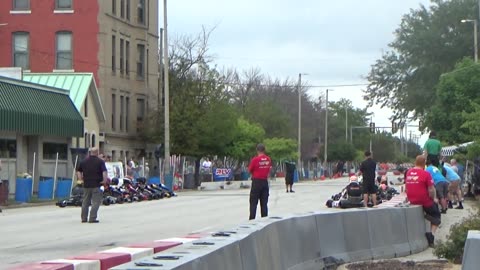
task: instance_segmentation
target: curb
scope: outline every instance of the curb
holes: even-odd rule
[[[35,263],[19,265],[7,269],[12,270],[107,270],[113,267],[164,251],[169,249],[210,235],[210,233],[193,233],[180,238],[171,238],[142,243],[132,244],[126,246],[118,247],[94,253],[71,257],[63,259],[51,260]]]

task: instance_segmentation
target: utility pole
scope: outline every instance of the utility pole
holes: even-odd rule
[[[346,106],[345,109],[345,139],[347,143],[348,141],[348,106]]]
[[[160,111],[161,105],[161,97],[163,93],[163,28],[160,28],[159,49],[159,71],[158,84],[157,103],[158,101],[157,107],[157,111]]]
[[[301,107],[301,96],[302,98],[301,91],[301,85],[302,73],[299,73],[298,86],[298,141],[297,139],[298,149],[297,171],[301,176],[301,160],[302,162],[301,155]]]
[[[325,173],[327,170],[326,166],[327,168],[328,150],[328,92],[332,90],[327,89],[326,92],[326,98],[325,117],[325,127],[324,146],[324,169]],[[325,176],[327,176],[326,174]]]
[[[164,66],[164,97],[165,103],[164,110],[165,108],[164,117],[165,117],[164,122],[164,134],[165,146],[164,144],[165,151],[164,174],[164,179],[166,179],[166,176],[170,176],[170,118],[169,113],[170,115],[169,106],[170,105],[169,98],[169,62],[168,47],[167,14],[167,0],[164,0],[164,61],[165,59]]]
[[[409,157],[408,156],[408,125],[406,121],[405,126],[405,139],[404,137],[405,141],[405,156]]]

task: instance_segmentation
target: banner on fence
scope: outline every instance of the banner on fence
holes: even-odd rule
[[[224,181],[229,179],[233,179],[233,170],[228,168],[217,168],[213,170],[213,175],[214,181]]]
[[[108,176],[110,179],[117,178],[122,179],[124,178],[124,174],[123,165],[121,162],[105,162],[106,165]]]

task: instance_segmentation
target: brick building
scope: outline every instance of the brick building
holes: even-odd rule
[[[0,67],[22,67],[25,72],[93,72],[106,116],[106,123],[100,128],[99,135],[105,137],[99,148],[116,159],[143,156],[147,147],[146,143],[138,139],[139,129],[147,114],[150,107],[156,106],[152,101],[157,101],[158,83],[158,0],[1,0],[0,6]]]

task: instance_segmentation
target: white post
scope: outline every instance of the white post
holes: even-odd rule
[[[35,178],[35,173],[36,157],[36,152],[34,152],[33,158],[33,162],[32,177],[32,197],[33,195],[34,186]]]
[[[145,157],[142,157],[142,176],[146,178],[145,171]]]
[[[72,190],[74,186],[74,183],[76,171],[78,160],[78,155],[76,155],[73,171],[72,176],[72,185],[69,192],[69,197],[71,197]]]
[[[55,192],[57,177],[58,162],[59,158],[59,154],[57,151],[56,156],[56,158],[54,174],[53,184],[52,199],[56,198],[55,197]],[[72,182],[73,184],[73,180],[72,178]]]
[[[127,169],[128,165],[127,162],[127,158],[125,155],[124,160],[124,175],[126,178],[127,174]]]

